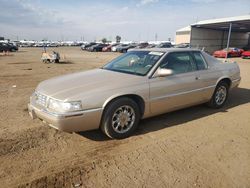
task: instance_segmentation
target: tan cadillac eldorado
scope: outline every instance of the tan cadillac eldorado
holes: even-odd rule
[[[214,108],[219,108],[224,105],[228,97],[229,90],[234,87],[238,86],[241,80],[239,66],[235,63],[223,63],[202,51],[191,49],[173,49],[175,48],[163,49],[152,48],[150,49],[137,49],[131,50],[115,59],[101,68],[88,71],[75,73],[53,78],[40,83],[30,98],[30,102],[28,105],[29,112],[32,118],[39,118],[52,127],[61,130],[69,132],[77,132],[101,128],[106,135],[112,138],[124,138],[129,136],[136,128],[140,120],[146,118],[194,105],[205,103]]]

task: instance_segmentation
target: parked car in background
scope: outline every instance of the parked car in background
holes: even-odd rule
[[[56,43],[50,43],[46,45],[48,46],[46,47],[58,47],[60,45]]]
[[[30,47],[34,46],[34,44],[28,43],[21,43],[20,42],[19,47]]]
[[[0,43],[0,52],[9,51],[10,51],[9,45],[8,47],[5,43]]]
[[[18,51],[18,47],[16,45],[9,43],[0,43],[0,52],[6,51],[13,52]]]
[[[35,44],[34,43],[34,47],[43,47],[48,45],[45,44],[40,42]]]
[[[136,129],[140,120],[179,109],[199,104],[206,103],[213,108],[221,108],[227,100],[230,89],[239,85],[241,79],[240,75],[240,71],[237,63],[223,63],[215,58],[200,50],[167,48],[161,49],[133,49],[115,59],[101,68],[87,71],[75,73],[53,78],[42,82],[38,85],[31,97],[28,106],[29,115],[33,118],[38,118],[42,120],[52,127],[63,131],[72,132],[77,132],[95,129],[100,129],[108,136],[112,138],[124,138],[130,136]]]
[[[98,44],[96,42],[92,42],[90,43],[81,45],[81,49],[84,50],[88,50],[86,49],[92,46]]]
[[[177,45],[173,46],[176,48],[190,48],[190,44],[188,43],[182,43]]]
[[[156,44],[150,44],[145,48],[153,48],[157,46]]]
[[[122,43],[118,44],[117,46],[113,46],[111,49],[112,52],[116,52],[117,50],[117,48],[119,48],[127,46],[127,44],[120,44]]]
[[[18,51],[19,48],[17,48],[19,47],[11,43],[8,43],[9,47],[10,45],[10,50],[11,52],[15,52]]]
[[[101,52],[104,47],[108,46],[108,44],[98,43],[100,44],[93,45],[87,48],[88,51],[95,52]]]
[[[146,42],[142,42],[144,43],[139,43],[135,48],[139,49],[144,48],[146,48],[149,44]]]
[[[227,48],[221,49],[223,50],[218,50],[213,53],[213,56],[219,58],[224,58],[229,57],[227,58],[234,57],[240,57],[242,53],[245,50],[233,47],[229,47],[231,48],[228,48],[228,52],[227,53]]]
[[[105,47],[103,47],[102,51],[105,52],[111,52],[112,47],[114,47],[120,44],[111,44]]]
[[[120,47],[117,47],[116,51],[118,52],[125,53],[129,50],[129,49],[134,48],[138,45],[136,44],[126,44],[128,45],[124,45]]]
[[[249,58],[250,58],[250,49],[249,51],[245,51],[241,54],[242,58],[246,58],[244,59]]]
[[[170,43],[172,42],[163,42],[165,43],[160,43],[160,44],[155,47],[157,48],[170,48],[174,46]]]

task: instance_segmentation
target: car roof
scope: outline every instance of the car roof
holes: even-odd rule
[[[202,51],[198,49],[186,48],[144,48],[142,49],[131,49],[128,51],[150,51],[165,52],[179,52],[194,51]]]

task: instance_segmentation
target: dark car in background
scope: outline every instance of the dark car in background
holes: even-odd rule
[[[134,48],[138,45],[134,44],[126,44],[128,45],[123,45],[119,47],[116,48],[117,53],[118,52],[125,53],[130,49]]]
[[[103,48],[109,45],[110,44],[106,44],[100,43],[95,45],[94,45],[86,49],[89,51],[94,52],[101,52]]]
[[[140,43],[134,48],[140,49],[145,48],[150,44],[146,42],[142,42],[144,43]]]
[[[163,42],[165,43],[160,43],[160,44],[155,47],[157,48],[170,48],[174,46],[170,43],[172,42]]]
[[[15,52],[18,51],[18,47],[15,45],[11,43],[8,43],[9,47],[10,45],[10,50],[11,52]]]
[[[11,43],[0,43],[0,52],[7,51],[13,52],[18,51],[18,47],[15,45]]]
[[[0,52],[7,51],[9,51],[9,46],[5,45],[5,43],[0,43]]]

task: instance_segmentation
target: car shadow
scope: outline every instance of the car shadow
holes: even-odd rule
[[[149,118],[142,120],[141,121],[137,129],[134,134],[135,135],[141,135],[145,134],[149,132],[157,131],[163,129],[181,124],[194,120],[201,118],[218,113],[218,112],[222,112],[227,113],[228,109],[242,105],[250,102],[250,89],[242,88],[238,88],[231,90],[228,100],[224,107],[220,109],[214,109],[210,108],[205,105],[204,104],[187,108],[172,112]],[[97,141],[102,141],[109,140],[109,138],[103,134],[100,130],[95,130],[93,131],[82,132],[78,133],[78,134],[92,140]]]

